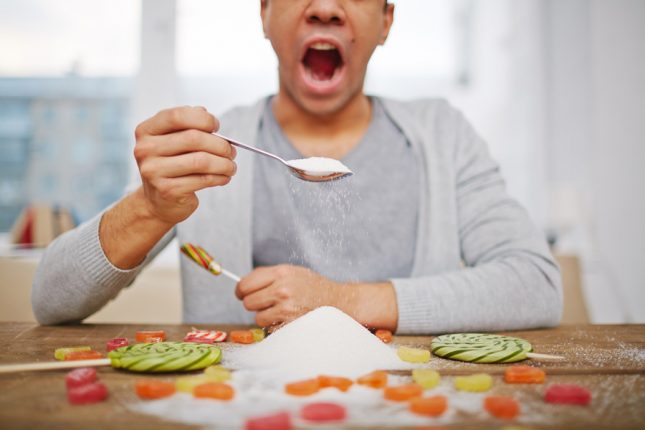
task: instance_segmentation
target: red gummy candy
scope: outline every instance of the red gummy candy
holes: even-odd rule
[[[545,401],[549,403],[560,404],[587,405],[591,402],[591,392],[585,388],[572,384],[553,384],[545,391]]]
[[[106,386],[101,383],[95,382],[68,389],[68,400],[70,404],[89,404],[99,402],[104,400],[107,398],[108,392]]]
[[[346,409],[342,405],[326,402],[310,403],[303,407],[300,414],[302,419],[313,422],[324,422],[341,421],[346,418]]]
[[[79,368],[69,372],[66,376],[66,385],[68,389],[82,386],[96,381],[96,368]]]
[[[106,347],[107,352],[109,352],[113,350],[124,346],[128,346],[130,344],[129,343],[127,338],[114,338],[107,342]]]
[[[288,412],[280,412],[275,414],[246,419],[245,430],[291,430],[292,428],[291,418]]]

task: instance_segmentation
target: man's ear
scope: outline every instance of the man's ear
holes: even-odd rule
[[[394,18],[394,10],[395,6],[391,3],[387,3],[383,15],[383,29],[379,43],[381,46],[385,43],[389,34]]]

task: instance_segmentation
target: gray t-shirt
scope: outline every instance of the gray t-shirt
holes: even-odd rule
[[[285,173],[285,168],[275,161],[265,157],[258,157],[255,161],[253,185],[253,258],[255,267],[287,263],[307,267],[331,279],[343,282],[355,281],[372,282],[411,275],[415,252],[420,190],[420,169],[419,162],[405,136],[387,115],[378,99],[372,98],[372,119],[365,134],[357,146],[340,161],[354,171],[353,176],[328,183],[315,183],[303,181]],[[264,110],[257,142],[258,146],[285,159],[305,158],[292,145],[277,123],[268,100]]]

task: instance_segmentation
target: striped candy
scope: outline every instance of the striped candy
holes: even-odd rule
[[[159,342],[155,343],[140,343],[119,348],[112,351],[108,354],[112,367],[138,372],[165,372],[188,371],[202,369],[217,363],[221,360],[221,350],[213,345],[200,343],[170,342]]]
[[[202,266],[213,274],[217,275],[221,274],[221,266],[202,248],[198,246],[195,246],[189,243],[186,243],[181,246],[181,252],[187,256],[198,264]]]
[[[184,338],[184,342],[210,343],[222,342],[226,340],[227,333],[222,331],[216,331],[202,330],[192,329],[194,330],[188,333]]]
[[[522,339],[500,335],[471,333],[459,333],[457,334],[449,334],[440,336],[433,339],[431,346],[433,354],[445,358],[461,361],[483,363],[508,363],[523,360],[527,358],[526,353],[532,351],[532,347],[530,343]]]

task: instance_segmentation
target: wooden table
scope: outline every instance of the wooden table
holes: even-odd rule
[[[521,401],[523,413],[518,422],[524,428],[645,428],[645,325],[587,325],[583,326],[565,326],[555,329],[504,333],[524,338],[532,343],[536,352],[566,355],[568,361],[561,363],[534,363],[547,371],[547,383],[575,383],[591,389],[594,398],[589,407],[547,405],[542,400],[545,385],[507,385],[501,380],[505,365],[480,365],[433,358],[431,364],[447,379],[454,375],[488,372],[494,375],[495,383],[491,393],[512,395]],[[159,420],[150,416],[138,414],[128,409],[127,404],[136,400],[133,391],[133,382],[138,376],[108,368],[100,368],[98,378],[108,386],[110,397],[106,402],[85,406],[72,406],[67,403],[64,382],[65,371],[49,371],[9,374],[0,374],[0,429],[35,428],[61,429],[130,428],[179,429],[196,427]],[[168,326],[122,325],[86,325],[51,327],[43,327],[22,323],[0,323],[0,364],[52,361],[54,348],[85,343],[103,352],[107,340],[114,337],[127,337],[133,340],[136,330],[163,328],[170,340],[180,339],[191,327],[179,325]],[[501,429],[508,424],[498,420],[464,415],[444,427]],[[429,346],[430,337],[402,337],[395,337],[395,343],[416,346]],[[228,331],[233,327],[217,327]]]

